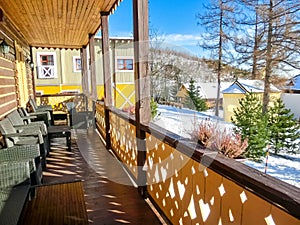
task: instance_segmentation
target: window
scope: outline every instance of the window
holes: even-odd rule
[[[81,60],[80,56],[73,56],[73,72],[81,72]]]
[[[117,60],[117,66],[116,64],[117,68],[116,67],[117,71],[133,71],[133,59],[125,58],[120,58],[118,59]]]
[[[38,78],[41,79],[52,79],[57,77],[56,64],[56,53],[54,52],[38,52],[37,54]]]

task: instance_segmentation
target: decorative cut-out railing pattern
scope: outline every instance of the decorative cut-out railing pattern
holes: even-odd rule
[[[259,197],[248,190],[214,171],[182,153],[176,149],[162,142],[151,135],[147,135],[147,162],[148,168],[147,172],[148,184],[148,192],[150,196],[173,224],[237,224],[241,225],[262,224],[270,224],[274,225],[285,224],[299,224],[299,220],[291,216],[278,207]]]
[[[129,120],[127,120],[113,113],[110,113],[110,128],[111,142],[111,146],[114,151],[121,160],[130,171],[135,178],[137,178],[137,146],[136,142],[135,133],[136,133],[135,126],[130,123]]]
[[[36,101],[38,106],[39,105],[51,105],[55,111],[68,111],[68,106],[66,105],[70,102],[71,102],[75,105],[72,107],[75,107],[77,112],[82,111],[86,111],[86,97],[82,94],[75,94],[77,95],[71,94],[61,93],[61,94],[41,95],[37,96]]]
[[[148,196],[160,212],[164,214],[170,223],[182,225],[190,224],[201,225],[209,225],[213,224],[220,225],[228,224],[249,225],[257,224],[268,225],[300,225],[300,204],[299,189],[286,183],[264,174],[233,159],[227,158],[212,151],[199,148],[196,143],[192,143],[161,128],[151,126],[151,128],[142,126],[143,132],[146,132],[146,163],[143,167],[143,171],[146,171]],[[136,167],[137,163],[136,130],[134,118],[126,118],[125,114],[113,108],[110,112],[111,140],[112,148],[119,158],[129,170],[135,178],[139,177]]]
[[[105,129],[106,129],[105,120],[105,115],[104,104],[103,102],[99,102],[97,103],[96,104],[96,110],[95,114],[96,124],[99,131],[104,139],[106,138],[106,134]]]

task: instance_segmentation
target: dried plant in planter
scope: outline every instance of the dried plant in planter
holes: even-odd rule
[[[212,121],[207,120],[202,120],[196,129],[194,129],[194,130],[191,134],[192,139],[196,141],[202,146],[208,148],[212,146],[213,140],[215,136],[216,130],[216,125],[211,122]]]
[[[230,158],[237,158],[243,154],[248,146],[248,140],[242,140],[241,135],[233,132],[230,128],[221,130],[221,128],[218,124],[206,119],[199,123],[191,134],[192,140],[196,141],[203,147],[212,149],[217,151],[226,156]]]
[[[248,141],[246,140],[242,140],[242,138],[240,134],[232,133],[234,134],[228,134],[225,129],[223,133],[217,136],[220,138],[216,139],[215,146],[215,148],[220,152],[226,156],[230,158],[236,158],[242,155],[248,146]]]
[[[130,105],[132,106],[125,107],[121,110],[124,112],[127,112],[131,114],[135,114],[135,106],[134,105]]]

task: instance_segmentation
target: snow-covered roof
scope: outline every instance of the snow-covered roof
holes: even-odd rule
[[[263,93],[264,91],[264,81],[258,80],[237,80],[227,88],[221,92],[224,93],[241,93],[243,94],[247,92],[258,93]],[[274,86],[275,85],[270,84],[270,91],[273,92],[280,92],[280,90]]]
[[[285,89],[294,90],[300,90],[300,74],[298,75],[297,75],[292,78],[288,81],[286,86]]]
[[[195,87],[198,88],[199,88],[200,95],[202,98],[209,99],[216,99],[217,97],[217,85],[218,85],[215,81],[214,83],[210,82],[211,83],[195,83]],[[222,97],[222,90],[223,90],[229,87],[232,83],[230,82],[221,82],[220,85],[220,97]],[[186,89],[189,89],[189,83],[184,83],[186,84],[183,84]]]

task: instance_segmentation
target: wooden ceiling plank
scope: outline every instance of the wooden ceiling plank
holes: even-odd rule
[[[58,1],[60,0],[56,0],[50,1],[48,0],[49,4],[51,4],[52,8],[52,13],[54,20],[54,24],[53,22],[54,27],[52,28],[56,31],[53,35],[54,41],[59,40],[59,31],[57,30],[59,25],[57,20],[58,16]]]
[[[44,9],[46,22],[47,20],[49,24],[48,27],[49,27],[49,31],[47,32],[51,32],[53,34],[55,33],[54,24],[54,20],[52,16],[50,15],[52,15],[51,10],[51,4],[50,6],[47,0],[43,0],[41,1],[41,5]]]
[[[61,24],[62,28],[61,39],[62,39],[64,44],[65,44],[69,43],[66,41],[69,33],[69,27],[67,23],[68,6],[68,2],[69,1],[66,0],[62,1],[62,16],[60,20],[61,20],[62,26]]]
[[[81,33],[81,41],[85,42],[83,41],[87,40],[88,42],[88,34],[92,32],[91,31],[87,29],[88,24],[91,22],[91,18],[90,20],[91,14],[91,10],[93,7],[95,2],[94,0],[89,2],[90,3],[89,5],[84,12],[85,13],[81,16],[86,19],[82,22],[80,28],[79,26],[79,30],[83,31]],[[87,37],[84,37],[85,36]]]
[[[88,43],[88,34],[90,33],[94,34],[100,26],[101,22],[100,15],[99,15],[101,11],[110,11],[113,6],[120,1],[116,0],[21,0],[0,0],[0,6],[11,22],[11,24],[15,26],[17,31],[27,40],[30,45],[38,47],[40,46],[47,47],[57,47],[61,48],[64,46],[66,47],[79,48]]]
[[[107,3],[104,9],[105,12],[110,12],[114,5],[114,1],[115,3],[116,1],[111,0],[109,1],[104,1]]]
[[[62,41],[61,42],[65,43],[64,42],[62,38],[63,33],[62,22],[62,12],[63,8],[62,10],[63,5],[61,0],[59,1],[57,1],[57,5],[58,3],[57,7],[58,11],[57,9],[57,17],[58,15],[57,19],[58,25],[57,27],[58,39]]]
[[[77,43],[79,42],[78,37],[78,29],[80,22],[80,18],[81,12],[84,7],[86,7],[86,3],[87,4],[84,0],[78,0],[76,4],[72,3],[75,5],[73,5],[73,9],[74,11],[72,13],[73,16],[72,21],[74,28],[74,33],[76,30],[77,35],[74,35],[73,37],[73,41]],[[69,41],[71,41],[70,38]]]
[[[42,29],[42,24],[39,17],[38,16],[37,11],[32,5],[30,0],[23,0],[25,1],[20,1],[21,7],[25,10],[26,14],[20,17],[24,19],[22,20],[28,19],[28,22],[32,25],[27,29],[23,29],[28,31],[26,33],[26,38],[31,39],[36,39],[39,37],[40,37]],[[21,26],[24,26],[23,22],[22,24],[21,22]]]
[[[99,10],[96,10],[94,14],[90,14],[90,19],[88,25],[88,29],[89,33],[95,34],[98,30],[100,28],[101,22],[100,12],[107,11],[105,12],[109,12],[113,6],[116,1],[111,0],[109,1],[96,1],[95,9],[96,8]],[[97,24],[97,26],[94,25]]]
[[[65,43],[66,43],[70,42],[68,40],[70,36],[73,32],[70,24],[70,17],[71,13],[70,9],[72,8],[70,4],[69,0],[66,0],[66,6],[65,11],[66,9],[64,20],[65,29],[69,30],[68,31],[68,33],[66,33],[65,38]]]
[[[38,19],[36,14],[35,11],[30,4],[30,2],[29,1],[28,5],[26,1],[20,1],[20,5],[21,3],[23,8],[24,7],[25,12],[24,17],[25,21],[27,19],[31,25],[32,26],[28,27],[24,33],[26,32],[26,34],[25,34],[28,39],[31,39],[38,38],[37,34],[40,34],[40,29],[41,24],[39,23],[39,19]],[[21,25],[23,25],[22,23]]]
[[[28,38],[27,33],[23,32],[26,30],[24,29],[25,27],[23,23],[23,25],[24,27],[19,27],[17,23],[15,23],[14,17],[20,18],[24,17],[24,20],[25,24],[29,24],[29,22],[27,18],[21,15],[25,14],[24,13],[24,9],[21,5],[20,7],[21,2],[12,2],[6,1],[8,2],[1,2],[1,8],[3,8],[5,13],[5,16],[7,16],[12,24],[16,27],[22,30],[22,35],[24,35],[24,37]],[[7,10],[8,9],[10,10]]]
[[[75,41],[78,42],[82,42],[81,36],[80,34],[84,31],[81,29],[84,29],[83,23],[83,19],[86,20],[85,15],[85,13],[88,7],[88,4],[91,2],[89,1],[84,1],[84,3],[81,8],[79,8],[77,9],[81,11],[80,12],[77,18],[77,27],[79,33],[81,33],[77,36]],[[88,36],[88,34],[86,34],[87,36]],[[87,37],[85,37],[87,38],[89,37]]]
[[[70,18],[70,23],[72,27],[72,29],[76,29],[76,21],[75,23],[76,15],[76,11],[79,3],[78,0],[70,0],[72,4],[72,8]]]
[[[50,41],[53,40],[52,35],[53,34],[51,31],[51,18],[48,22],[49,16],[46,10],[48,10],[49,9],[42,6],[44,5],[40,4],[36,4],[35,6],[34,2],[32,2],[32,6],[35,10],[39,20],[40,28],[39,32],[41,32],[41,37],[44,37],[48,42],[52,42]],[[43,41],[41,38],[39,41]]]
[[[67,38],[68,41],[71,41],[71,38],[74,37],[75,37],[75,32],[77,28],[76,25],[76,12],[79,2],[78,4],[78,0],[69,0],[72,9],[70,10],[69,11],[69,15],[68,13],[69,19],[68,17],[69,28],[69,32],[70,32],[68,37]]]

